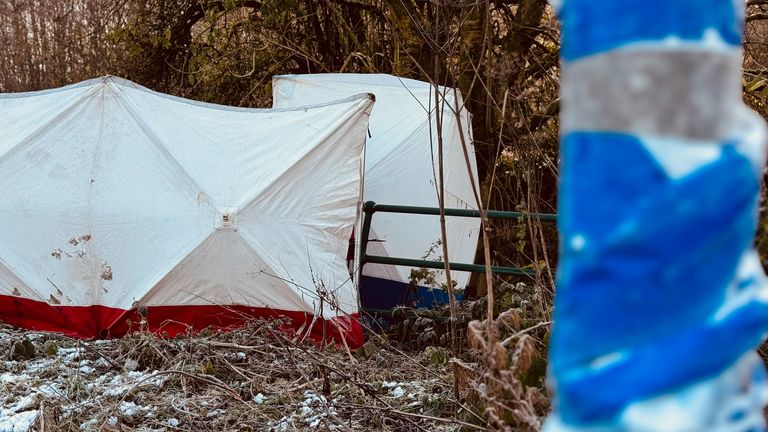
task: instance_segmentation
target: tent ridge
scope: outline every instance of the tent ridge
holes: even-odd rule
[[[104,82],[103,77],[99,77],[71,84],[65,86],[45,89],[22,92],[0,93],[0,99],[10,99],[25,98],[65,92],[71,90],[84,87],[95,87]]]
[[[204,199],[212,205],[216,205],[212,198],[200,185],[184,166],[180,163],[169,149],[164,145],[162,141],[147,123],[134,110],[132,105],[123,97],[118,97],[117,99],[141,129],[169,163],[178,169],[177,173],[191,182],[194,187],[194,196],[197,201],[201,203],[201,193]]]
[[[4,153],[0,154],[0,162],[4,158],[20,151],[27,145],[33,142],[37,136],[52,126],[60,122],[63,118],[68,117],[77,106],[91,97],[95,96],[97,92],[89,91],[78,97],[50,119],[33,130],[33,131],[11,147]]]
[[[312,146],[293,163],[289,168],[278,175],[262,188],[254,197],[243,204],[239,212],[244,213],[266,193],[272,189],[275,185],[287,175],[294,172],[298,165],[322,146],[316,144]],[[358,104],[355,105],[349,110],[356,113],[352,115],[344,117],[325,129],[329,132],[316,136],[315,143],[322,143],[328,139],[339,128],[346,124],[354,121],[356,115],[360,114],[365,115],[369,114],[374,100],[368,98],[364,105]]]
[[[301,107],[289,108],[263,108],[239,107],[224,105],[185,98],[169,94],[159,92],[135,83],[129,80],[123,78],[109,75],[107,78],[117,86],[127,87],[166,99],[189,105],[215,109],[223,111],[265,113],[302,111],[306,109],[320,108],[335,105],[351,102],[356,100],[367,99],[375,101],[375,95],[368,93],[362,93],[328,102],[313,104]],[[98,79],[89,81],[97,81]]]

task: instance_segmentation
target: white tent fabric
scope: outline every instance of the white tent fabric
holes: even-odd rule
[[[159,316],[184,322],[200,319],[197,308],[241,306],[272,312],[303,313],[329,319],[358,312],[357,294],[343,259],[359,207],[367,122],[373,103],[371,95],[357,95],[340,101],[294,110],[259,110],[227,107],[191,101],[157,93],[120,78],[106,77],[48,91],[0,95],[0,320],[88,337],[117,329],[129,310],[148,308],[150,321],[155,307]],[[318,299],[318,284],[339,304],[337,309]]]
[[[438,165],[435,90],[429,83],[382,74],[311,74],[273,77],[273,106],[277,108],[295,107],[324,102],[362,92],[375,93],[377,103],[372,112],[369,128],[370,132],[366,153],[364,200],[387,204],[438,207],[437,170]],[[464,107],[460,92],[440,86],[439,95],[443,124],[445,188],[446,193],[445,206],[450,208],[477,209],[471,185],[477,184],[477,167],[471,135],[470,115]],[[378,213],[374,217],[369,238],[377,240],[368,244],[368,254],[419,259],[442,259],[439,217]],[[479,218],[447,218],[449,260],[456,262],[473,262],[479,234]],[[404,283],[410,282],[411,268],[366,264],[363,275]],[[459,287],[465,286],[470,276],[467,272],[451,272]],[[468,148],[472,176],[468,172],[461,135]],[[455,106],[460,107],[460,124],[455,115]],[[438,272],[437,282],[444,282],[443,272]]]

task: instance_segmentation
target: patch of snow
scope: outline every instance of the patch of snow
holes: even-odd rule
[[[150,386],[160,387],[165,383],[166,377],[162,375],[156,375],[158,371],[154,371],[148,374],[136,371],[130,371],[123,375],[117,375],[112,376],[111,381],[107,385],[108,389],[104,393],[105,395],[114,397],[124,395],[140,382],[139,387]]]
[[[277,422],[271,427],[272,430],[281,432],[286,431],[287,431],[291,424],[290,418],[286,416],[284,416]]]
[[[55,359],[49,359],[45,358],[43,359],[39,359],[28,362],[25,365],[25,369],[27,373],[34,373],[49,369],[56,366],[54,364],[59,360]]]
[[[413,408],[419,408],[419,412],[422,414],[429,410],[428,406],[432,406],[439,402],[440,396],[433,394],[428,389],[431,385],[438,384],[436,379],[422,381],[418,380],[407,382],[383,382],[381,387],[388,390],[388,395],[395,398],[401,398],[406,397],[409,401],[407,406]]]
[[[319,427],[322,422],[327,420],[332,415],[336,415],[336,411],[334,407],[334,400],[329,401],[326,397],[311,390],[306,390],[303,395],[304,399],[298,407],[297,411],[288,416],[284,416],[279,420],[270,424],[268,429],[274,431],[284,431],[296,429],[302,429],[315,428]],[[330,430],[334,430],[336,425],[327,425]],[[300,428],[299,424],[303,424]]]
[[[130,417],[134,416],[137,412],[141,410],[141,408],[133,402],[125,401],[121,401],[118,406],[118,410],[122,413],[121,414],[125,416]]]
[[[318,426],[323,419],[331,414],[335,414],[335,411],[331,403],[330,405],[325,397],[310,390],[304,391],[304,400],[301,405],[300,412],[301,416],[304,420],[305,424],[313,428]]]
[[[76,347],[71,348],[59,348],[57,353],[63,360],[67,362],[71,362],[79,359],[80,355],[83,351],[83,349]]]
[[[92,430],[97,425],[98,421],[98,420],[94,418],[80,424],[79,428],[82,430]]]
[[[181,422],[178,419],[174,418],[170,418],[165,421],[166,426],[177,427],[179,426]]]
[[[117,387],[114,387],[109,389],[104,392],[104,395],[115,397],[119,396],[125,393],[130,390],[130,386],[121,386]]]
[[[312,414],[314,410],[310,407],[306,405],[302,405],[301,410],[301,414],[303,417],[307,417],[311,415]]]
[[[218,416],[226,413],[226,411],[222,409],[214,409],[210,411],[209,411],[206,417],[209,418],[217,417]]]
[[[11,384],[15,383],[19,381],[27,381],[32,379],[28,374],[24,373],[17,375],[10,373],[4,373],[0,374],[0,384]]]
[[[257,395],[253,397],[253,402],[259,405],[263,404],[266,398],[262,393],[258,393]]]
[[[37,410],[32,410],[13,414],[0,416],[0,432],[27,432],[31,430],[37,420],[38,412]]]
[[[51,383],[45,383],[41,385],[37,388],[37,391],[46,396],[49,397],[62,395],[64,392],[59,388],[59,384],[55,382]]]
[[[31,408],[35,408],[39,400],[39,397],[37,393],[33,393],[25,396],[21,399],[13,406],[9,410],[13,412],[13,413],[17,413],[23,410],[27,410]]]

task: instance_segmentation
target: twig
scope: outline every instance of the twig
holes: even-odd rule
[[[519,331],[512,335],[507,338],[501,342],[501,345],[505,347],[513,340],[525,334],[533,331],[537,329],[551,325],[552,321],[547,321],[545,322],[541,322],[535,325]]]

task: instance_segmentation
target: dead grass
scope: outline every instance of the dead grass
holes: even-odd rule
[[[226,333],[208,333],[165,340],[144,332],[116,340],[85,342],[53,334],[32,333],[6,327],[0,329],[0,343],[8,347],[0,356],[0,429],[6,421],[19,423],[22,415],[33,419],[30,430],[45,431],[99,430],[104,431],[255,431],[326,430],[437,431],[482,429],[483,420],[452,397],[453,375],[446,361],[435,361],[435,349],[407,354],[381,340],[354,354],[341,347],[322,347],[313,343],[296,341],[292,334],[285,333],[278,322],[254,321],[244,328]]]

